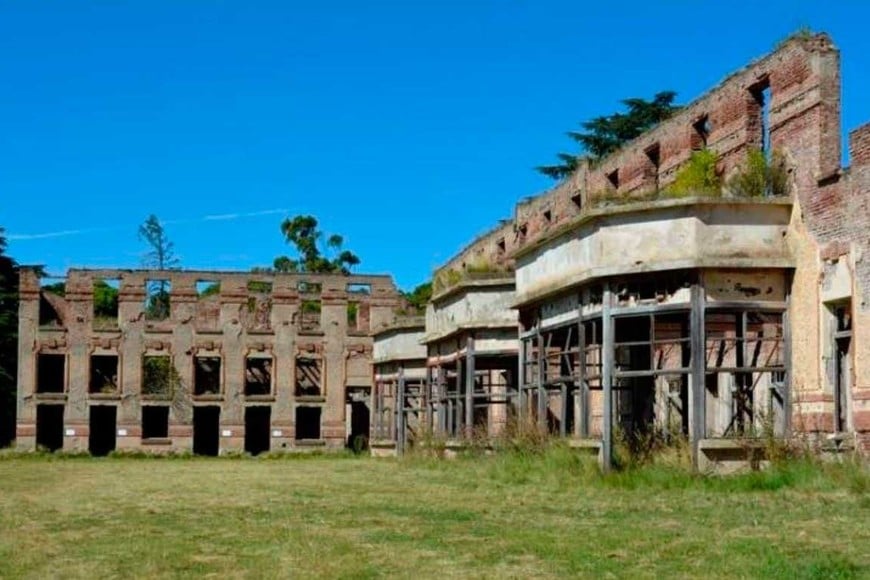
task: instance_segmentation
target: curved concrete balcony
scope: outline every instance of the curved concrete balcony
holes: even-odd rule
[[[433,298],[426,311],[426,335],[421,339],[425,343],[435,342],[449,337],[463,330],[478,329],[494,329],[516,327],[518,319],[516,311],[511,306],[515,297],[514,288],[515,283],[512,276],[486,280],[469,280],[457,285],[447,292]]]
[[[548,236],[516,253],[516,306],[537,301],[565,290],[603,277],[680,269],[707,268],[791,268],[794,264],[786,243],[793,202],[786,198],[764,199],[731,199],[688,198],[655,201],[592,210],[567,223]]]

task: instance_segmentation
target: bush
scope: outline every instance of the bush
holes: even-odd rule
[[[709,196],[716,197],[721,196],[722,182],[717,166],[718,162],[718,155],[713,151],[706,149],[693,152],[689,160],[678,172],[674,182],[663,192],[669,197]]]
[[[774,196],[787,196],[789,192],[789,175],[785,158],[780,152],[774,152],[769,160],[762,150],[753,149],[748,152],[745,167],[728,181],[728,188],[731,194],[736,197],[750,198]]]

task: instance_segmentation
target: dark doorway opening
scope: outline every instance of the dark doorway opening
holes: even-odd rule
[[[116,428],[117,408],[113,406],[91,406],[90,411],[89,436],[89,452],[94,456],[104,456],[115,450],[116,446]]]
[[[168,439],[169,411],[169,406],[144,406],[142,409],[142,439]]]
[[[36,410],[36,441],[37,447],[53,452],[63,448],[64,410],[64,405],[37,405]]]
[[[253,456],[270,450],[271,407],[267,406],[252,406],[245,409],[245,451]]]
[[[368,405],[363,401],[356,401],[352,400],[350,403],[350,431],[347,443],[347,447],[355,452],[361,452],[367,450],[369,446],[370,418],[370,411]]]
[[[321,407],[310,407],[304,406],[302,407],[297,407],[295,415],[296,423],[295,427],[297,440],[319,440],[321,437]]]
[[[197,455],[217,456],[219,452],[220,420],[220,408],[216,406],[199,406],[194,408],[193,417],[193,452]]]

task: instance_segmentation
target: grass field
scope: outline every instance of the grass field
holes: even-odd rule
[[[447,461],[420,459],[391,460],[345,457],[282,459],[178,459],[5,457],[0,460],[0,577],[118,577],[210,575],[220,577],[546,577],[567,576],[831,578],[870,577],[870,488],[867,472],[858,466],[824,467],[802,463],[726,479],[701,478],[670,468],[654,467],[603,477],[574,455],[559,449],[541,456],[510,455]]]

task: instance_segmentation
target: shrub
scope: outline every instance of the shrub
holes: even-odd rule
[[[722,181],[717,167],[718,161],[718,155],[712,150],[705,149],[693,152],[687,163],[679,170],[674,181],[665,191],[667,197],[716,196],[721,196]]]
[[[789,176],[785,158],[780,152],[774,152],[770,160],[761,150],[753,149],[748,152],[745,167],[728,181],[728,188],[733,196],[751,198],[773,196],[786,196],[789,192]]]

